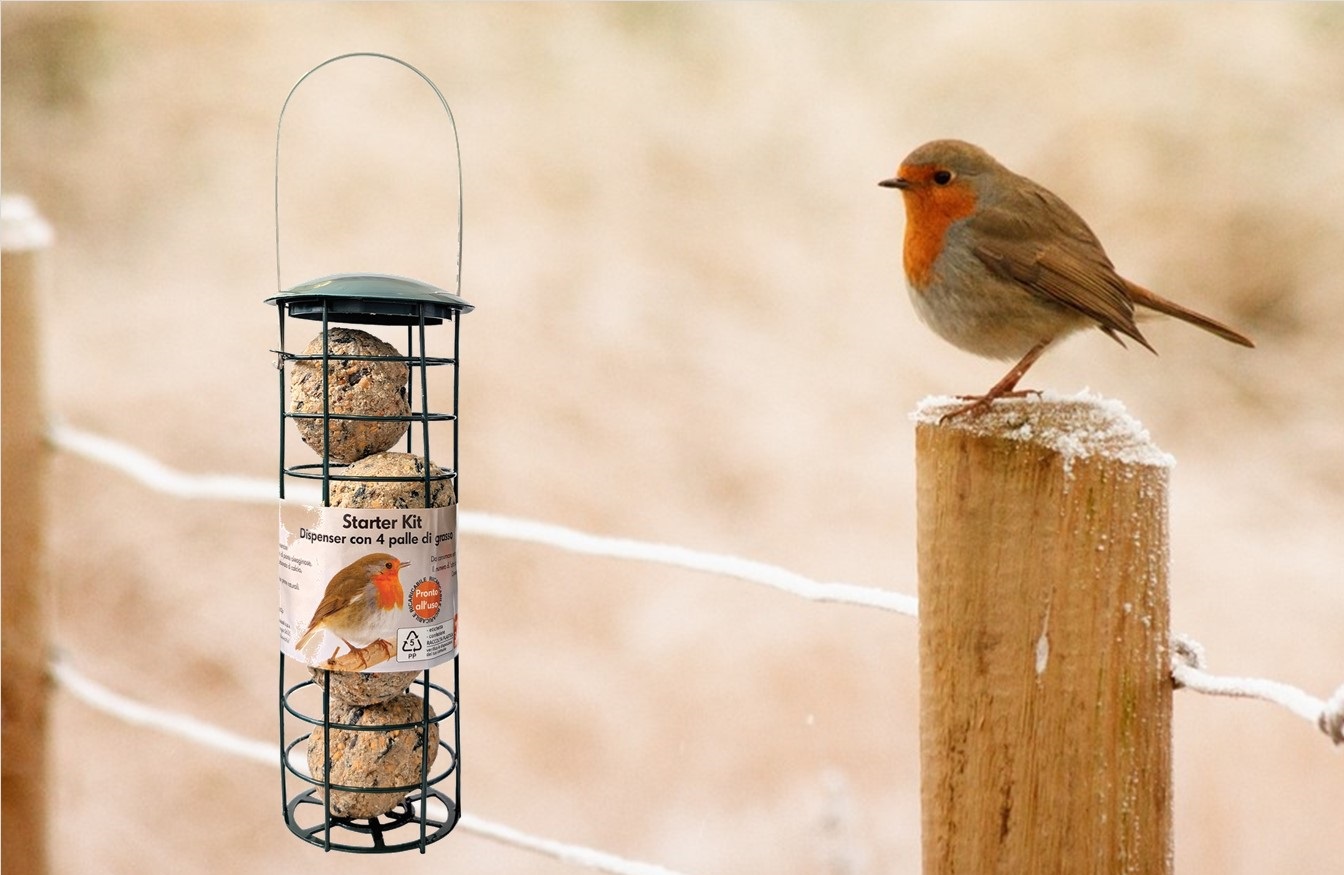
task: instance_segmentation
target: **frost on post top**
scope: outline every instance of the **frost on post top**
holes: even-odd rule
[[[1087,389],[1070,397],[1047,391],[1038,396],[999,399],[981,415],[960,417],[947,422],[944,427],[959,429],[975,435],[1031,442],[1058,452],[1068,462],[1081,458],[1102,457],[1133,465],[1168,468],[1175,465],[1175,458],[1158,448],[1145,428],[1129,414],[1121,402],[1104,398]],[[961,398],[934,396],[922,400],[910,417],[919,425],[938,425],[942,416],[965,403]]]

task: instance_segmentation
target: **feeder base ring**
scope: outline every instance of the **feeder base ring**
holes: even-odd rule
[[[286,806],[286,823],[292,833],[306,842],[324,850],[357,853],[387,853],[416,849],[423,853],[426,847],[448,835],[461,817],[457,804],[444,794],[432,788],[428,790],[429,803],[424,810],[424,837],[420,837],[421,814],[417,810],[423,800],[419,794],[413,795],[382,816],[371,818],[354,818],[332,817],[329,823],[322,817],[326,806],[314,787],[290,798]],[[305,827],[300,825],[298,816],[301,806],[314,805],[319,816],[315,825]],[[338,837],[345,834],[361,835],[365,842],[360,844],[341,842]],[[433,811],[441,805],[442,812]]]

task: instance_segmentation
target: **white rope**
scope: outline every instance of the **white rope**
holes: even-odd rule
[[[1183,687],[1206,695],[1257,699],[1280,705],[1300,717],[1314,724],[1336,744],[1344,744],[1344,686],[1340,687],[1328,701],[1321,700],[1296,687],[1282,682],[1264,679],[1214,675],[1204,670],[1204,651],[1202,645],[1185,636],[1177,635],[1172,638],[1172,677],[1178,688]]]
[[[579,554],[643,561],[731,577],[771,587],[811,601],[851,604],[891,611],[917,617],[917,598],[905,594],[840,582],[818,582],[777,566],[724,554],[710,553],[672,545],[590,534],[557,525],[484,513],[470,514],[471,532],[479,535],[518,540],[545,545]]]
[[[166,711],[125,697],[84,676],[61,659],[55,659],[50,666],[51,674],[68,692],[95,709],[114,716],[131,725],[150,728],[240,757],[275,766],[280,764],[278,745],[271,745],[244,737],[222,728],[206,723],[188,715]]]
[[[674,871],[658,865],[632,861],[604,852],[532,836],[507,826],[474,818],[464,814],[460,822],[463,827],[483,837],[492,839],[501,843],[534,852],[567,863],[617,875],[678,875]]]
[[[767,586],[808,600],[865,606],[917,617],[917,598],[902,593],[839,582],[818,582],[779,567],[726,554],[698,551],[678,546],[591,534],[553,524],[480,512],[460,512],[457,520],[463,533],[535,543],[580,554],[649,562],[731,577]],[[212,499],[267,503],[276,501],[276,484],[270,480],[216,475],[194,475],[178,471],[125,444],[56,423],[48,433],[55,446],[117,470],[158,491],[190,499]],[[1268,680],[1213,675],[1202,669],[1202,651],[1197,643],[1178,636],[1173,639],[1173,679],[1177,685],[1210,695],[1260,699],[1277,704],[1318,725],[1336,744],[1344,744],[1344,685],[1326,703],[1289,684]],[[288,489],[293,499],[316,502],[319,494],[313,487]]]
[[[56,659],[50,666],[51,674],[63,688],[90,707],[135,726],[152,728],[225,753],[272,766],[280,765],[279,746],[247,738],[187,715],[166,710],[131,699],[111,690],[82,674],[62,660]],[[567,863],[614,875],[679,875],[666,867],[626,859],[609,853],[534,836],[504,825],[463,813],[456,827],[497,842],[552,858]]]
[[[276,484],[258,479],[221,475],[191,475],[172,469],[150,456],[124,443],[57,423],[50,426],[48,432],[49,440],[58,448],[119,471],[156,491],[186,499],[213,499],[257,503],[276,502]]]
[[[841,582],[818,582],[779,567],[726,554],[703,552],[677,546],[586,533],[558,525],[486,513],[461,511],[457,520],[462,533],[535,543],[579,554],[642,561],[727,576],[767,586],[808,600],[870,607],[917,616],[917,598],[900,593]],[[274,503],[277,499],[276,481],[221,475],[195,475],[172,469],[131,446],[58,423],[48,430],[52,443],[59,448],[117,470],[152,489],[182,498],[227,500],[254,503]],[[320,492],[311,486],[286,489],[288,498],[316,503]]]

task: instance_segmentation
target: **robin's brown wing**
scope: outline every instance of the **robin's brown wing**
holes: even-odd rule
[[[340,588],[341,591],[334,591],[330,587],[316,610],[309,624],[309,628],[315,628],[317,624],[343,609],[367,601],[367,589],[361,585],[352,593],[344,591],[348,588]]]
[[[1134,308],[1123,282],[1090,229],[1064,202],[1044,189],[1028,188],[1006,203],[983,207],[967,220],[976,240],[972,250],[992,273],[1015,281],[1047,300],[1075,309],[1097,322],[1099,327],[1117,341],[1121,333],[1152,349],[1134,322]]]

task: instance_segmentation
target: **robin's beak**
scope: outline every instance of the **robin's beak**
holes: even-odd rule
[[[909,188],[910,182],[898,176],[881,181],[877,184],[882,187],[902,189],[903,190]]]

